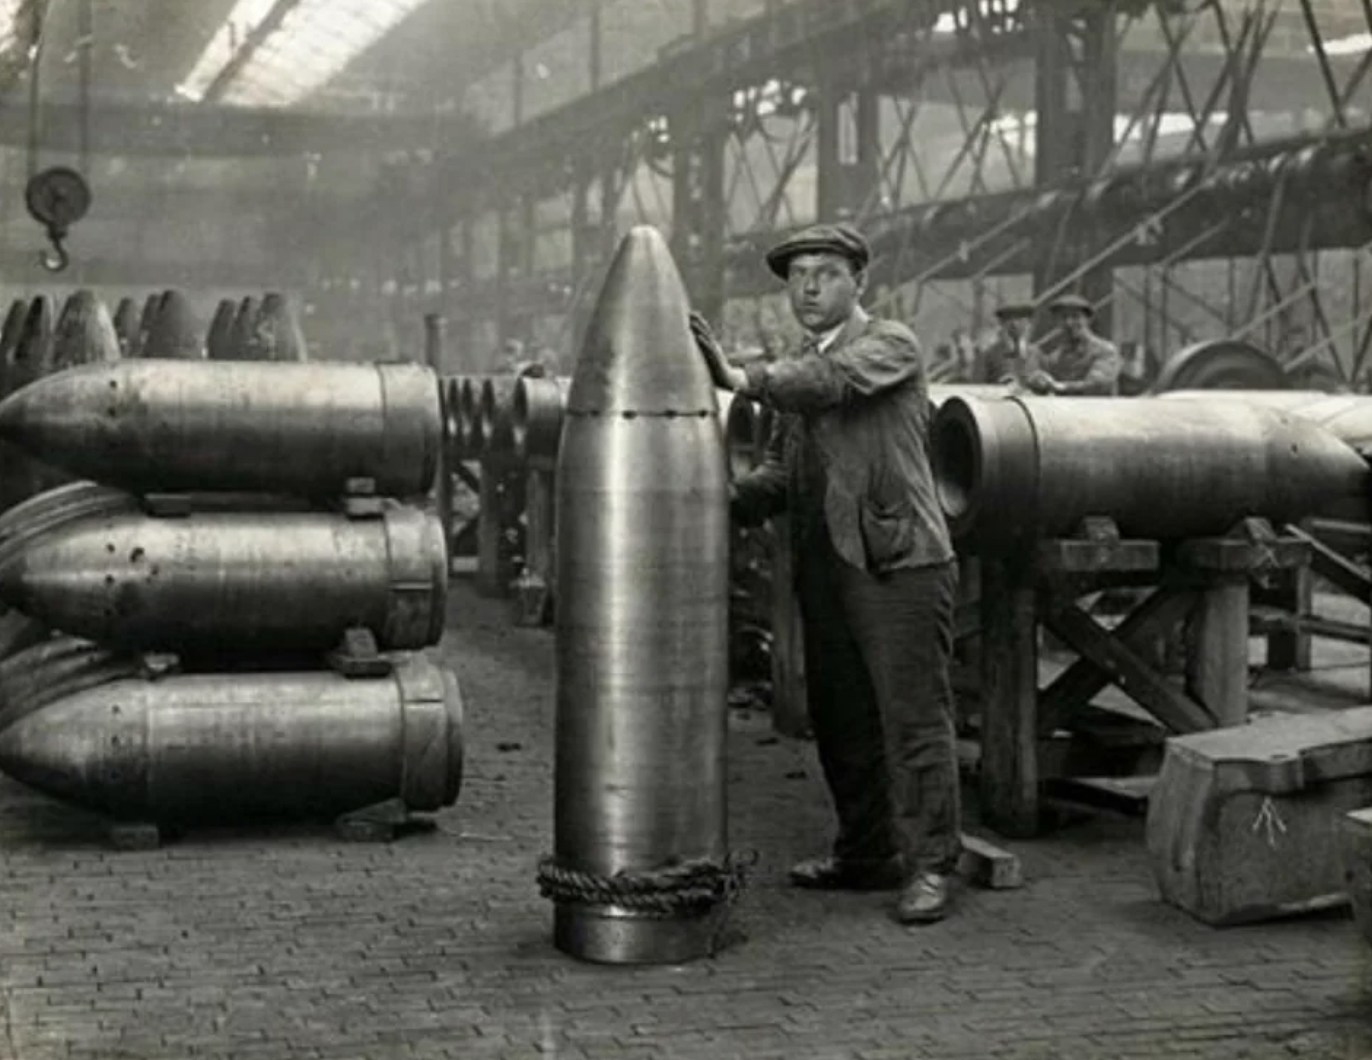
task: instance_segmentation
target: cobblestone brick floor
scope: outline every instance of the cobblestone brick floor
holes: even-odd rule
[[[509,627],[505,608],[457,587],[444,653],[461,674],[468,703],[469,770],[459,805],[440,816],[437,830],[384,845],[344,845],[326,828],[191,834],[155,852],[113,852],[98,821],[4,782],[0,789],[0,977],[5,1009],[0,1056],[16,1058],[385,1058],[869,1060],[928,1057],[1062,1057],[1351,1058],[1372,1056],[1372,962],[1343,914],[1226,930],[1212,930],[1159,903],[1148,873],[1139,821],[1091,821],[1030,844],[1016,844],[1030,882],[1018,892],[967,892],[957,918],[925,929],[900,929],[886,917],[887,896],[802,894],[784,887],[784,869],[793,858],[823,852],[829,814],[810,746],[772,738],[766,715],[735,711],[731,753],[731,840],[760,851],[761,861],[733,923],[743,938],[716,958],[680,967],[618,969],[579,965],[550,946],[550,909],[533,886],[534,864],[551,840],[552,635]]]

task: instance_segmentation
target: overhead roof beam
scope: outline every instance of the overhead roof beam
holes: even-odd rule
[[[201,107],[184,103],[147,106],[108,104],[94,106],[89,112],[90,154],[105,156],[168,156],[210,159],[299,156],[309,154],[410,151],[417,145],[434,143],[469,144],[475,128],[467,116],[332,115],[271,108],[239,107]],[[38,108],[43,151],[76,153],[80,148],[81,110],[76,104],[49,103]],[[30,132],[27,105],[0,105],[0,145],[23,146]]]
[[[276,0],[271,9],[249,33],[246,38],[207,87],[201,101],[205,103],[215,103],[221,99],[228,88],[247,66],[257,52],[270,36],[281,28],[288,14],[300,4],[301,0]]]

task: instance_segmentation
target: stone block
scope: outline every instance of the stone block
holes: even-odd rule
[[[1316,715],[1266,716],[1237,727],[1169,739],[1158,779],[1151,794],[1147,822],[1147,848],[1162,898],[1210,924],[1222,925],[1255,921],[1331,907],[1347,903],[1339,824],[1348,811],[1372,805],[1372,706]]]

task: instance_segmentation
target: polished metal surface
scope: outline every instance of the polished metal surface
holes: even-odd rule
[[[160,299],[146,341],[139,354],[140,358],[155,359],[200,360],[206,358],[205,333],[184,293],[178,290],[167,290]]]
[[[486,457],[504,461],[512,461],[514,454],[514,441],[512,429],[513,397],[519,377],[511,373],[486,377],[481,384],[477,410],[476,437],[476,450]]]
[[[119,301],[112,319],[119,341],[120,357],[129,357],[133,355],[138,336],[138,306],[132,298],[126,297]]]
[[[571,382],[570,377],[551,377],[535,378],[526,376],[518,379],[512,400],[511,421],[512,449],[515,462],[528,465],[550,464],[556,461],[563,426],[566,401]]]
[[[14,388],[8,384],[8,366],[13,358],[14,351],[19,342],[28,313],[28,302],[17,298],[11,304],[4,319],[3,326],[0,330],[0,399],[7,395]]]
[[[90,516],[61,524],[12,553],[0,567],[0,600],[60,630],[107,644],[149,650],[204,652],[326,650],[338,644],[346,628],[370,628],[382,648],[418,648],[437,643],[442,636],[448,583],[446,547],[437,515],[392,503],[380,518],[353,518],[331,513],[219,513],[160,518],[129,512]]]
[[[75,637],[59,635],[45,638],[12,654],[0,661],[0,729],[61,698],[117,680],[141,676],[143,659],[135,653],[112,650]]]
[[[133,360],[73,369],[42,380],[0,404],[0,437],[74,474],[134,490],[257,491],[323,496],[339,494],[350,478],[371,478],[381,494],[408,496],[426,493],[436,472],[441,441],[441,415],[436,376],[425,366],[399,364],[289,363]]]
[[[136,338],[127,357],[139,358],[147,356],[146,352],[165,292],[155,292],[147,296],[140,311]]]
[[[46,640],[51,636],[51,632],[45,624],[14,610],[5,610],[0,615],[0,660],[4,660],[17,653]]]
[[[758,443],[757,406],[749,399],[731,391],[717,390],[718,417],[724,441],[727,468],[731,479],[742,477],[755,468],[760,458]]]
[[[0,514],[0,566],[11,562],[33,543],[68,523],[93,516],[136,512],[140,510],[137,498],[128,493],[86,481],[75,481],[46,490]]]
[[[462,459],[465,455],[460,435],[461,431],[458,412],[461,380],[458,376],[440,376],[440,389],[445,430],[450,452],[455,461]]]
[[[1280,411],[1317,425],[1366,456],[1372,456],[1372,396],[1360,394],[1334,394],[1321,391],[1271,390],[1250,389],[1246,390],[1177,390],[1157,395],[1161,399],[1207,402],[1235,402]]]
[[[106,307],[91,291],[82,289],[72,294],[66,302],[56,323],[50,371],[58,371],[81,364],[117,361],[121,356],[119,339],[112,320]]]
[[[254,355],[254,327],[260,307],[260,301],[252,296],[245,296],[238,305],[229,333],[229,338],[225,346],[223,359],[237,361],[258,360]]]
[[[170,823],[244,820],[265,816],[330,817],[398,797],[413,811],[434,811],[457,801],[463,767],[462,696],[454,674],[417,655],[400,658],[392,677],[356,679],[329,672],[166,676],[156,680],[118,680],[59,700],[13,721],[0,734],[0,770],[47,794],[120,817]]]
[[[306,341],[291,303],[282,293],[267,291],[253,321],[253,359],[273,361],[302,362],[308,360]]]
[[[11,394],[50,372],[54,334],[55,316],[52,301],[45,295],[39,295],[30,301],[16,341],[8,353],[5,368],[5,383]]]
[[[0,368],[5,386],[10,393],[20,390],[47,374],[51,367],[53,347],[53,306],[46,296],[40,295],[29,302],[11,346],[6,349],[3,364]],[[9,444],[0,444],[0,512],[10,508],[55,483],[53,469],[37,459],[35,454]]]
[[[480,400],[482,387],[488,376],[461,376],[458,390],[457,411],[458,440],[464,452],[472,458],[477,458],[481,455],[479,426]]]
[[[725,760],[727,665],[728,557],[727,470],[713,385],[689,334],[687,296],[663,238],[652,228],[637,227],[625,237],[607,275],[572,380],[557,467],[557,678],[555,860],[566,869],[612,877],[618,871],[649,872],[683,861],[723,858],[726,849]],[[645,919],[616,906],[557,903],[554,943],[579,958],[613,963],[686,960],[709,952],[716,923],[710,913],[675,920]]]
[[[1361,457],[1329,432],[1289,414],[1235,402],[1160,401],[1155,398],[1012,398],[990,401],[959,397],[946,400],[933,425],[932,450],[941,502],[955,536],[983,545],[1003,546],[1028,537],[1072,534],[1085,516],[1111,517],[1125,536],[1166,539],[1223,534],[1247,516],[1287,521],[1317,514],[1340,516],[1366,509],[1372,473]]]
[[[232,299],[222,299],[218,304],[207,335],[206,346],[208,359],[217,361],[240,359],[235,356],[234,341],[234,329],[237,313],[237,305]]]
[[[1191,389],[1268,390],[1283,389],[1289,386],[1288,377],[1277,360],[1256,346],[1240,341],[1223,339],[1202,341],[1185,347],[1168,359],[1150,389],[1152,393]]]

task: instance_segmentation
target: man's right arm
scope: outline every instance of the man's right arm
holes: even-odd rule
[[[731,516],[742,526],[756,526],[785,510],[787,502],[786,442],[794,423],[790,416],[778,414],[774,418],[763,461],[754,469],[731,484],[730,493]]]

